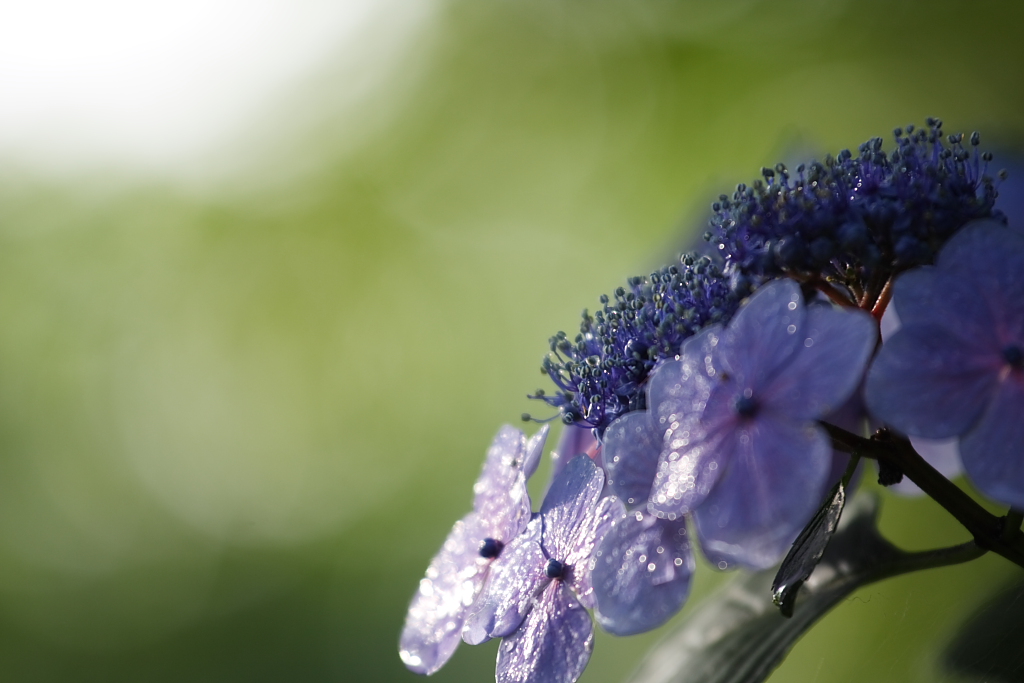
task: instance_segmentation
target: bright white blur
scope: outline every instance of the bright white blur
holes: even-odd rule
[[[21,166],[53,171],[117,167],[155,171],[181,171],[200,155],[230,138],[322,63],[355,46],[369,25],[379,28],[387,12],[399,10],[396,2],[377,0],[71,0],[0,0],[0,158]]]

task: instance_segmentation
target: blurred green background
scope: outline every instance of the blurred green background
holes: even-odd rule
[[[197,184],[119,173],[51,176],[10,163],[0,171],[0,680],[18,681],[414,681],[398,660],[396,644],[408,599],[453,520],[465,513],[485,449],[497,427],[536,407],[524,395],[547,383],[537,372],[549,334],[576,327],[579,313],[626,278],[666,263],[700,231],[708,203],[767,164],[834,152],[930,115],[943,116],[948,131],[979,129],[998,161],[1024,149],[1024,3],[797,0],[455,0],[435,3],[379,83],[355,102],[343,96],[348,76],[328,63],[255,126],[239,150],[240,170]],[[939,666],[941,650],[976,606],[1017,574],[1006,561],[990,556],[966,566],[918,574],[867,588],[838,608],[797,647],[772,681],[956,680]],[[884,494],[886,533],[909,548],[926,548],[967,539],[934,503]],[[599,636],[585,683],[620,681],[659,637],[657,632],[628,639]],[[492,644],[461,650],[433,680],[450,683],[491,679],[495,649]],[[723,578],[703,566],[696,583],[698,597]]]

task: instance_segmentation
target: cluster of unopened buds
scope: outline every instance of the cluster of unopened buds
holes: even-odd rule
[[[762,570],[780,563],[838,481],[849,484],[861,456],[877,458],[883,484],[907,477],[959,517],[980,544],[1022,565],[1021,540],[987,523],[945,486],[960,466],[980,493],[1016,511],[1024,507],[1024,232],[995,209],[996,182],[986,174],[989,155],[978,152],[979,137],[943,136],[939,120],[921,129],[897,129],[895,150],[885,153],[880,139],[790,172],[780,165],[714,203],[706,254],[687,254],[674,266],[628,282],[593,315],[585,311],[579,336],[555,335],[543,367],[557,388],[533,395],[559,411],[565,425],[552,457],[552,478],[538,513],[533,511],[526,482],[539,464],[549,427],[530,437],[507,425],[495,437],[474,490],[473,510],[455,525],[413,597],[399,645],[407,668],[427,675],[441,668],[462,640],[473,645],[500,637],[496,675],[498,682],[573,682],[583,673],[593,646],[593,619],[614,635],[634,634],[659,627],[680,610],[689,594],[696,547],[716,567]]]

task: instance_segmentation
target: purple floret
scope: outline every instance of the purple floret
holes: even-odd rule
[[[692,512],[704,554],[722,568],[735,563],[758,570],[776,563],[821,502],[833,458],[829,438],[816,421],[841,406],[856,389],[875,344],[877,332],[873,320],[864,312],[819,305],[805,307],[799,286],[785,278],[766,284],[751,297],[725,329],[711,328],[683,345],[680,362],[667,364],[652,377],[651,396],[660,395],[653,412],[667,429],[648,509],[660,518],[673,519]]]
[[[491,576],[466,624],[465,635],[467,642],[476,643],[495,637],[504,638],[499,649],[496,671],[497,683],[570,683],[577,680],[588,662],[593,644],[593,629],[591,619],[585,608],[593,607],[593,590],[591,582],[592,558],[596,546],[622,511],[621,503],[614,497],[602,497],[604,474],[585,454],[572,459],[555,478],[539,513],[530,523],[526,531],[512,542],[493,566]]]
[[[645,512],[662,447],[664,429],[654,424],[652,413],[638,410],[621,417],[610,425],[605,435],[604,450],[609,487],[632,511],[618,520],[599,546],[593,574],[597,620],[606,630],[617,635],[629,635],[650,630],[663,624],[681,608],[689,594],[694,561],[684,518],[672,520],[662,519]]]
[[[489,449],[482,473],[474,486],[473,510],[453,526],[441,549],[433,559],[410,605],[400,640],[400,656],[407,667],[416,673],[432,674],[445,664],[458,646],[467,612],[474,603],[495,559],[504,555],[505,547],[524,531],[531,517],[531,504],[526,485],[527,480],[537,467],[548,431],[546,426],[529,439],[519,430],[506,425],[498,432]]]
[[[965,471],[979,489],[994,499],[1015,507],[1024,507],[1024,456],[1019,447],[1024,441],[1024,307],[1024,231],[991,222],[980,222],[965,227],[942,249],[936,265],[908,272],[896,282],[894,300],[902,327],[884,344],[868,375],[865,398],[874,417],[909,435],[934,439],[959,437],[959,450]]]

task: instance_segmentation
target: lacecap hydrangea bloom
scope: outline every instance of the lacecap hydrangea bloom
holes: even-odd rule
[[[978,152],[979,136],[943,136],[939,120],[931,119],[925,129],[896,129],[896,149],[885,153],[880,139],[796,169],[763,169],[764,178],[713,204],[710,255],[686,254],[677,264],[627,282],[592,315],[584,310],[579,335],[555,334],[542,368],[556,390],[532,395],[554,409],[566,425],[552,457],[552,479],[540,511],[532,514],[525,482],[536,467],[547,430],[530,439],[506,426],[496,439],[475,490],[474,511],[457,523],[430,567],[410,608],[399,649],[408,668],[429,675],[449,658],[461,638],[472,645],[500,637],[496,675],[498,683],[572,683],[581,675],[593,647],[592,609],[600,626],[619,636],[646,631],[667,621],[688,599],[697,548],[718,568],[764,569],[778,562],[821,510],[830,486],[852,474],[845,451],[880,459],[909,457],[904,441],[864,437],[868,414],[860,388],[878,343],[878,326],[894,289],[903,328],[885,341],[866,384],[871,418],[917,438],[957,437],[967,471],[984,493],[1024,508],[1024,421],[1016,420],[1024,409],[1024,239],[994,207],[996,184],[987,174],[989,155]],[[1024,551],[997,549],[990,539],[987,546],[1024,566]],[[1000,526],[987,522],[971,530],[977,538]]]
[[[866,384],[867,405],[876,418],[909,435],[934,439],[957,437],[964,470],[978,488],[993,499],[1017,508],[1024,508],[1024,232],[994,222],[980,222],[965,227],[944,246],[935,265],[912,270],[896,280],[894,302],[902,327],[884,344],[872,366]]]
[[[495,558],[500,557],[505,546],[518,537],[528,524],[532,513],[526,482],[538,465],[548,431],[546,427],[528,440],[520,430],[505,425],[497,434],[490,447],[480,476],[474,486],[473,510],[455,524],[437,555],[433,559],[410,606],[400,640],[400,656],[408,668],[416,673],[431,674],[445,664],[460,642],[466,615],[479,593]]]
[[[651,375],[648,391],[648,411],[631,413],[612,423],[606,432],[604,450],[612,490],[637,510],[604,538],[594,577],[601,623],[614,632],[637,632],[660,624],[683,604],[693,566],[683,519],[692,514],[703,554],[723,568],[735,564],[759,570],[777,563],[815,511],[828,487],[833,455],[830,439],[816,421],[842,405],[858,386],[876,341],[876,327],[870,316],[860,311],[840,309],[824,303],[805,306],[799,286],[787,279],[766,283],[742,306],[727,327],[712,326],[683,344],[679,359],[662,363]]]

